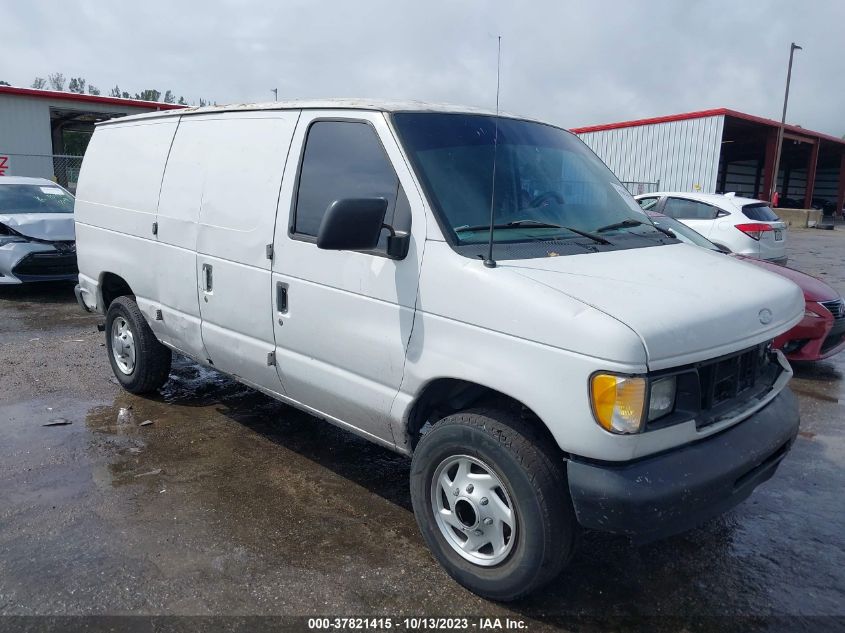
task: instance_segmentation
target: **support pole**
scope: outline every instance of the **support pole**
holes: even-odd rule
[[[816,176],[820,147],[820,143],[817,139],[811,149],[810,155],[808,159],[807,171],[806,188],[804,202],[804,208],[807,209],[811,208],[814,191]]]
[[[794,54],[795,50],[802,50],[802,47],[797,45],[793,42],[790,47],[790,51],[787,76],[781,124],[778,130],[777,148],[775,156],[772,181],[772,187],[769,191],[769,200],[772,201],[777,185],[777,175],[779,168],[782,148],[783,136],[785,126],[791,75]]]

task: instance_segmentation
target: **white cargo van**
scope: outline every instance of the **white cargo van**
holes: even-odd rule
[[[187,109],[115,119],[98,125],[84,159],[75,210],[80,275],[77,296],[84,309],[104,313],[107,353],[118,381],[133,394],[157,390],[168,378],[172,349],[352,432],[412,457],[411,496],[422,535],[436,558],[456,580],[483,596],[504,600],[520,597],[555,577],[570,558],[578,529],[586,528],[651,539],[684,530],[732,507],[773,474],[799,430],[796,401],[787,388],[791,367],[768,342],[802,319],[804,302],[798,286],[760,269],[683,243],[655,227],[622,185],[577,137],[554,126],[505,115],[431,105],[330,101]]]

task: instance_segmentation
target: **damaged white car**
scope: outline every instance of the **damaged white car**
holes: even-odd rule
[[[76,280],[78,272],[77,267],[73,211],[75,198],[66,190],[48,179],[20,177],[0,177],[0,285],[40,281]]]

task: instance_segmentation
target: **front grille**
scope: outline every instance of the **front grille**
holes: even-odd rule
[[[729,355],[701,363],[696,366],[699,379],[700,397],[700,414],[697,419],[699,428],[712,424],[726,418],[755,398],[761,398],[770,391],[782,369],[771,352],[770,345],[766,343]]]
[[[845,332],[840,332],[836,333],[833,333],[827,336],[823,342],[820,351],[822,354],[826,353],[840,344],[845,338]]]
[[[840,298],[836,300],[821,302],[822,306],[832,313],[836,320],[845,319],[845,300]]]
[[[31,253],[19,261],[17,265],[13,268],[12,273],[23,280],[34,277],[47,277],[78,274],[76,253],[46,252]]]

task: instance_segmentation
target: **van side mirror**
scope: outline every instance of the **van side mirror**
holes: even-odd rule
[[[371,250],[377,247],[388,204],[385,198],[347,198],[333,201],[329,206],[321,222],[317,237],[317,248],[328,250]]]
[[[329,206],[322,220],[317,237],[317,248],[329,250],[370,251],[375,249],[378,245],[382,229],[387,228],[390,232],[386,246],[386,255],[393,259],[402,259],[407,255],[410,239],[407,234],[397,234],[391,226],[383,224],[388,204],[385,198],[347,198],[334,201]]]

